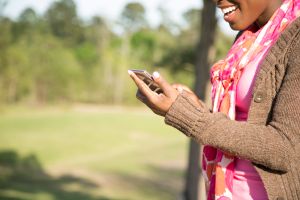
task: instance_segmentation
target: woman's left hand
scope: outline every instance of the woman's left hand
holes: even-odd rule
[[[158,72],[154,72],[153,75],[154,82],[159,85],[160,88],[162,89],[163,93],[158,94],[150,89],[143,81],[136,76],[133,72],[129,70],[128,72],[131,77],[137,86],[138,87],[137,98],[145,104],[155,113],[164,117],[178,96],[180,92],[173,87],[167,82],[162,78]]]

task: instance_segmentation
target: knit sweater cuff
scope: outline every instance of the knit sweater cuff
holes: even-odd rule
[[[178,96],[176,100],[172,105],[165,117],[165,123],[172,126],[182,132],[186,135],[190,137],[193,137],[193,133],[194,134],[200,130],[203,130],[209,120],[208,118],[209,118],[211,114],[209,110],[206,105],[202,102],[200,102],[200,105],[189,98],[187,94],[184,92]]]

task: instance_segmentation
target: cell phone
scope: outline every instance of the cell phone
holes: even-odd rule
[[[131,69],[131,71],[137,75],[151,90],[159,94],[163,92],[161,88],[154,82],[152,75],[145,70],[135,69]]]

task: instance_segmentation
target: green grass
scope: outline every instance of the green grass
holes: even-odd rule
[[[17,200],[71,200],[122,199],[135,200],[176,199],[182,191],[187,149],[187,139],[178,131],[164,124],[163,119],[144,109],[104,107],[81,107],[76,108],[32,109],[26,109],[22,108],[5,110],[0,116],[0,199]]]

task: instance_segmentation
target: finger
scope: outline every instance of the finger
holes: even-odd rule
[[[151,104],[145,96],[138,90],[138,92],[136,94],[137,99],[138,99],[142,102],[148,107],[156,114],[162,116],[164,116],[164,112],[161,111],[155,108],[155,106]]]
[[[183,87],[179,84],[172,84],[172,87],[176,89],[179,93],[182,93],[183,91]]]
[[[176,83],[171,85],[180,92],[182,92],[182,90],[189,91],[187,92],[193,93],[193,92],[188,86],[181,84]]]
[[[177,88],[181,86],[181,84],[175,83],[174,82],[171,86],[175,88]]]
[[[153,74],[153,78],[155,82],[156,83],[158,84],[161,89],[162,89],[164,94],[169,97],[171,96],[174,91],[174,89],[168,82],[164,80],[162,76],[159,76],[161,75],[157,72],[154,72]]]
[[[190,88],[184,85],[180,86],[184,89],[183,90],[187,91],[191,93],[194,93]]]
[[[128,73],[133,80],[137,86],[139,90],[146,98],[151,99],[152,99],[155,94],[144,82],[135,75],[135,73],[130,70],[128,70]]]
[[[143,102],[144,103],[146,103],[147,98],[139,91],[141,90],[138,90],[136,94],[136,98]]]

